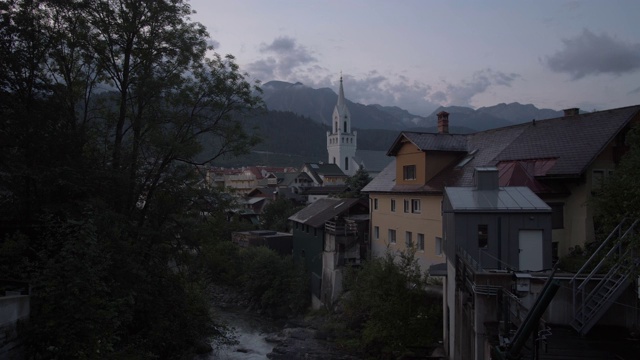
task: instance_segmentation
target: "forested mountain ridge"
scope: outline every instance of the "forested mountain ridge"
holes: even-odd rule
[[[492,106],[479,108],[475,110],[469,107],[457,106],[440,107],[427,116],[416,115],[396,106],[384,106],[376,104],[364,105],[347,100],[354,128],[365,129],[376,129],[405,130],[413,128],[429,128],[437,125],[437,113],[443,110],[449,112],[450,126],[470,129],[471,132],[485,130],[497,127],[513,125],[535,119],[539,120],[561,116],[562,112],[549,109],[539,109],[531,104],[521,104],[516,102],[508,104],[503,103]],[[282,81],[268,81],[262,87],[264,92],[263,99],[270,110],[289,111],[312,119],[317,122],[329,125],[334,107],[337,101],[337,94],[330,88],[313,89],[300,83],[290,83]],[[345,91],[348,98],[348,86]]]

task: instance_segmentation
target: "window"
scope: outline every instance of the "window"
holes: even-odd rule
[[[420,251],[424,251],[424,234],[418,233],[417,236],[417,249]]]
[[[414,165],[405,165],[407,166],[403,166],[403,179],[406,180],[415,180],[416,178],[416,166]]]
[[[547,204],[551,207],[552,213],[551,217],[552,219],[552,229],[563,229],[564,227],[564,218],[563,220],[564,204],[562,203],[551,203]]]
[[[343,131],[345,132],[349,132],[347,130],[347,121],[344,121],[344,127]]]
[[[596,191],[601,189],[604,184],[607,180],[608,177],[613,175],[613,170],[609,169],[594,169],[592,172],[592,190]]]
[[[375,240],[379,240],[379,236],[380,234],[379,230],[380,230],[378,226],[374,226],[374,238]]]
[[[419,213],[421,212],[421,208],[420,199],[412,199],[411,202],[411,212],[414,213]]]
[[[407,231],[405,234],[405,244],[407,248],[413,247],[412,234],[412,232]]]
[[[336,159],[337,158],[333,157],[333,164],[336,164]]]
[[[479,248],[487,248],[488,244],[488,225],[484,224],[479,224],[478,227],[478,244]]]
[[[396,210],[396,204],[395,199],[391,199],[391,212],[395,212]]]
[[[442,255],[442,238],[440,237],[435,237],[435,254],[438,255]]]
[[[393,229],[389,229],[388,232],[388,239],[390,244],[395,244],[396,242],[396,231]]]
[[[349,169],[349,164],[348,157],[345,157],[345,171],[348,171]]]
[[[374,210],[377,210],[378,208],[378,200],[379,199],[375,198],[373,200],[373,206]]]
[[[410,206],[409,200],[406,200],[405,198],[404,203],[404,212],[407,213],[409,212]]]

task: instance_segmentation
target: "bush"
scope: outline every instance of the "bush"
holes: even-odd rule
[[[301,265],[295,263],[291,256],[282,257],[275,252],[265,247],[244,248],[241,252],[241,261],[243,265],[243,273],[241,280],[243,289],[248,292],[255,303],[259,304],[260,308],[275,317],[283,317],[289,314],[297,314],[303,312],[307,308],[310,298],[308,291],[308,283],[306,274]]]
[[[349,292],[343,297],[344,307],[344,319],[347,329],[353,330],[356,335],[355,339],[344,339],[344,344],[352,346],[366,354],[387,354],[410,353],[412,349],[430,346],[441,338],[442,324],[442,308],[440,299],[431,297],[424,289],[428,279],[421,274],[413,253],[402,254],[396,259],[391,253],[382,258],[375,258],[368,262],[360,269],[350,268],[345,279],[345,287]]]

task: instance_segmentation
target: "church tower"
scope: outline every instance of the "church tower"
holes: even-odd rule
[[[327,133],[328,162],[337,164],[346,175],[352,176],[357,171],[355,157],[357,145],[357,132],[351,130],[351,118],[350,113],[346,105],[346,101],[344,95],[343,80],[341,75],[338,101],[333,111],[332,120],[332,131]]]

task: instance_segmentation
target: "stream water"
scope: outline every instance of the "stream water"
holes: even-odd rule
[[[280,328],[269,321],[254,314],[241,309],[216,309],[216,313],[221,320],[234,329],[235,337],[238,343],[234,345],[225,346],[214,350],[212,353],[198,357],[197,360],[260,360],[267,359],[266,355],[272,351],[274,344],[265,341],[265,337],[277,334]]]

